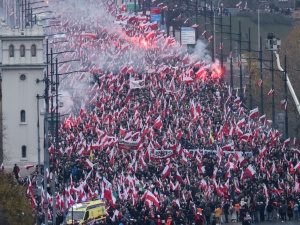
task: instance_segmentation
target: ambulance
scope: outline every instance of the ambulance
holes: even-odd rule
[[[66,217],[66,222],[68,225],[72,224],[77,225],[87,225],[91,223],[96,224],[100,224],[100,222],[106,218],[106,214],[107,214],[104,202],[100,200],[94,200],[90,201],[79,203],[74,204],[69,210]]]

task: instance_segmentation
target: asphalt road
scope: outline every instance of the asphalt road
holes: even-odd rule
[[[267,221],[263,222],[253,223],[250,225],[300,225],[300,220],[295,220],[283,222],[279,220],[275,221],[271,221],[273,222]],[[230,222],[226,224],[231,225],[241,225],[241,223],[240,222],[232,223]],[[227,223],[223,224],[221,225],[227,225],[225,224]]]

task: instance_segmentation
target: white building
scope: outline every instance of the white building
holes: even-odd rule
[[[2,21],[0,33],[1,46],[0,55],[0,65],[2,81],[2,104],[3,126],[3,141],[4,163],[5,169],[9,170],[16,162],[21,170],[21,175],[25,173],[24,165],[36,165],[38,161],[38,154],[37,121],[39,114],[40,135],[43,139],[44,125],[43,118],[38,111],[41,111],[44,107],[43,100],[41,100],[39,110],[37,108],[37,94],[44,95],[44,84],[35,82],[37,79],[42,80],[44,77],[44,70],[45,66],[43,54],[43,41],[45,37],[42,25],[36,25],[22,30],[19,28],[10,28]],[[44,141],[41,138],[41,162],[43,162],[43,145]]]

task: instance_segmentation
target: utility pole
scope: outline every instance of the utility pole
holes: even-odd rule
[[[48,151],[49,146],[49,142],[48,129],[49,129],[48,125],[49,101],[48,91],[49,89],[49,76],[48,78],[49,70],[49,44],[48,39],[46,39],[46,65],[45,83],[45,91],[44,96],[45,94],[45,101],[46,105],[45,110],[44,126],[45,128],[44,133],[45,137],[44,152],[44,199],[45,219],[45,225],[48,225],[48,202],[47,193],[48,195],[47,188],[48,183],[47,180],[48,180],[47,175],[47,170],[49,170],[49,149]]]
[[[214,26],[215,22],[214,19],[215,17],[213,7],[213,3],[211,0],[211,11],[210,15],[211,25],[211,34],[212,38],[211,43],[211,48],[212,62],[215,62],[215,51],[214,47],[215,43],[214,30]]]
[[[261,110],[261,114],[264,115],[264,107],[263,90],[263,70],[262,72],[263,68],[262,49],[262,36],[260,36],[259,49],[259,53],[260,69],[260,78],[261,82],[260,89],[260,98]]]
[[[229,16],[230,21],[229,30],[230,46],[230,84],[232,91],[233,89],[233,66],[232,51],[233,50],[232,47],[232,19],[231,12]]]
[[[253,98],[252,91],[252,75],[250,69],[252,60],[251,51],[251,29],[252,28],[248,27],[248,52],[249,56],[248,61],[248,71],[249,79],[249,83],[250,97],[249,95],[250,101],[250,109],[254,108],[253,107],[253,101],[252,96]]]
[[[206,4],[207,4],[206,0],[204,0],[204,36],[206,40],[206,30],[207,16],[207,9]]]
[[[287,105],[287,99],[288,101],[287,96],[287,58],[285,54],[284,59],[284,80],[285,96],[285,101]],[[285,112],[285,138],[286,140],[289,136],[288,127],[288,112],[286,107]]]
[[[224,68],[223,63],[223,4],[221,4],[220,11],[221,15],[220,16],[220,52],[221,50],[220,54],[221,52],[220,61],[222,70],[223,72],[223,66]]]
[[[273,53],[274,54],[272,50],[271,53],[271,75],[272,79],[271,77],[272,83],[272,90],[274,90],[274,57]],[[274,98],[275,92],[273,92],[272,97],[272,127],[275,128],[275,96]]]
[[[242,41],[241,24],[241,20],[239,20],[239,32],[238,36],[239,48],[239,61],[240,77],[240,100],[243,101],[243,85],[242,87],[243,83],[242,70]]]

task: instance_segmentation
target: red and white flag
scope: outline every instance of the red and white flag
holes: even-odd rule
[[[159,212],[160,209],[160,206],[159,201],[155,195],[150,191],[147,191],[146,200],[147,200],[151,201],[157,208]]]
[[[89,169],[93,169],[94,165],[89,159],[86,159],[85,164],[85,166],[89,168]]]
[[[262,79],[261,80],[260,78],[256,84],[259,88],[262,84]]]
[[[290,138],[286,139],[283,143],[283,145],[289,145],[290,143]]]
[[[171,169],[169,165],[166,165],[162,173],[162,178],[160,179],[164,179],[170,174],[171,170]]]
[[[280,107],[284,107],[285,111],[287,108],[287,101],[284,99],[283,101],[282,99],[279,105]]]
[[[256,172],[252,166],[253,165],[249,165],[245,171],[245,172],[249,177],[251,181],[253,178],[253,176]]]
[[[242,118],[237,124],[238,127],[241,127],[246,125],[246,123],[245,118]]]
[[[258,106],[257,108],[250,110],[249,118],[251,119],[255,119],[254,118],[259,116]]]
[[[161,128],[163,124],[162,125],[162,120],[160,116],[155,120],[153,127],[152,125],[152,128],[157,128],[159,131],[160,129]]]
[[[26,170],[28,170],[34,167],[34,165],[28,165],[24,166]]]
[[[268,96],[273,96],[274,92],[274,89],[272,89],[268,92]]]

